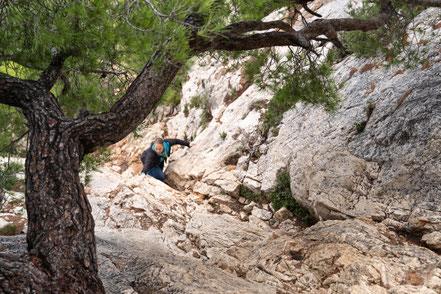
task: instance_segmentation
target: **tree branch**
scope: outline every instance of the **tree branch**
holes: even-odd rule
[[[69,55],[65,53],[57,53],[55,52],[54,54],[51,62],[47,69],[42,73],[39,79],[39,81],[43,86],[45,89],[50,90],[53,86],[62,73],[62,70],[63,64],[66,59]]]
[[[202,52],[212,50],[225,50],[230,51],[247,50],[277,46],[298,46],[306,49],[310,49],[311,45],[310,41],[315,39],[321,35],[325,35],[335,44],[342,47],[340,42],[337,37],[337,32],[342,31],[351,31],[360,30],[365,31],[374,30],[385,24],[391,16],[393,12],[393,7],[389,0],[380,0],[381,6],[380,14],[368,20],[364,20],[352,18],[332,19],[320,19],[306,25],[303,29],[296,31],[287,24],[281,21],[266,22],[258,21],[249,21],[232,24],[226,27],[224,35],[205,38],[196,35],[190,42],[190,47],[196,52]],[[273,29],[274,28],[282,29],[286,32],[269,32],[250,35],[244,35],[243,33],[254,31]],[[310,1],[302,1],[306,3]]]
[[[24,133],[18,138],[12,141],[6,146],[1,149],[0,148],[0,153],[4,151],[8,148],[16,143],[26,136],[28,133],[29,135],[29,130],[28,130]]]
[[[196,52],[203,52],[213,50],[240,51],[238,50],[249,50],[268,47],[279,46],[297,46],[305,48],[310,48],[310,42],[297,32],[267,32],[269,33],[264,33],[249,35],[241,35],[237,36],[233,35],[226,37],[221,36],[211,39],[206,39],[199,37],[199,36],[189,42],[191,48]]]
[[[117,142],[126,136],[143,121],[155,106],[182,66],[181,64],[175,64],[171,62],[167,62],[159,68],[153,65],[157,60],[157,54],[155,54],[130,86],[125,95],[115,103],[109,112],[100,114],[86,115],[80,118],[77,118],[73,126],[80,135],[80,140],[84,148],[85,154],[95,151],[99,146],[107,146]]]
[[[22,108],[24,99],[26,99],[28,94],[24,89],[30,89],[37,82],[33,81],[28,81],[19,79],[3,73],[0,73],[0,103],[5,104],[11,106],[18,107]]]
[[[277,28],[283,30],[287,32],[295,32],[291,25],[287,23],[280,20],[275,21],[265,22],[258,20],[256,21],[243,21],[232,24],[224,28],[224,30],[227,34],[231,33],[235,35],[244,33],[252,31],[256,31],[273,29]]]

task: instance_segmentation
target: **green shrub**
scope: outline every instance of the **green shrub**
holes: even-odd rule
[[[219,134],[222,140],[226,140],[224,139],[227,137],[227,133],[225,132],[223,132]]]
[[[260,203],[265,202],[266,198],[264,194],[262,193],[258,193],[254,192],[245,186],[241,186],[239,194],[240,196],[245,198],[250,201],[255,201],[253,202]]]
[[[368,121],[363,121],[359,123],[355,122],[357,123],[354,123],[354,125],[358,133],[362,133],[364,130],[366,126],[367,122]]]
[[[0,236],[11,236],[19,234],[18,228],[13,224],[8,224],[1,228],[0,229]]]
[[[240,155],[246,154],[248,152],[247,148],[244,147],[244,146],[240,146],[236,148],[236,151],[239,152]]]
[[[12,163],[5,163],[0,165],[0,192],[6,190],[10,191],[14,189],[19,181],[19,180],[16,175],[18,173],[23,171],[24,169],[23,165],[15,162],[10,162]]]
[[[256,50],[250,52],[251,58],[244,62],[243,67],[243,72],[249,82],[255,82],[256,78],[261,79],[259,75],[261,71],[262,66],[264,66],[266,62],[267,62],[269,57],[268,50]],[[259,80],[256,82],[259,83]]]
[[[18,139],[21,135],[25,133],[27,128],[25,124],[26,120],[23,115],[21,109],[0,104],[0,145],[1,155],[5,157],[9,155],[17,156],[21,156],[25,155],[25,144],[19,143],[26,140],[25,138],[18,142],[9,146],[11,142]]]
[[[294,198],[291,192],[290,185],[290,179],[289,174],[285,172],[278,175],[277,179],[277,183],[273,190],[270,193],[270,197],[272,204],[273,208],[277,211],[283,207],[285,207],[289,210],[295,215],[299,217],[308,225],[312,225],[317,222],[313,213],[299,204]]]
[[[209,105],[208,97],[194,96],[190,99],[190,103],[188,105],[189,108],[197,108],[202,109],[201,118],[201,125],[203,131],[206,127],[207,123],[209,123],[213,118]],[[187,115],[184,107],[184,113],[188,117],[188,113]],[[187,109],[187,114],[188,112],[188,107]],[[187,104],[184,106],[187,107]]]
[[[385,56],[392,64],[405,62],[407,65],[411,65],[417,59],[416,52],[407,52],[399,60],[398,55],[402,52],[406,50],[407,42],[407,32],[410,22],[422,11],[422,7],[414,6],[410,6],[406,4],[398,3],[393,3],[398,13],[393,15],[386,25],[381,27],[377,30],[364,32],[362,31],[355,31],[345,32],[341,34],[342,40],[348,52],[353,54],[358,57],[366,57]],[[378,15],[381,7],[379,1],[371,0],[363,0],[361,7],[354,9],[350,4],[348,12],[352,17],[362,19],[367,19]]]
[[[188,104],[185,104],[184,106],[184,110],[183,110],[185,117],[188,117],[189,113],[189,109]]]
[[[99,166],[102,164],[111,160],[111,153],[107,148],[103,147],[97,151],[91,154],[89,154],[85,155],[82,162],[81,163],[80,168],[80,172],[84,173],[84,180],[85,184],[89,184],[91,180],[91,175],[89,174],[93,171],[97,171]]]
[[[200,108],[202,109],[208,106],[208,99],[205,97],[198,96],[194,96],[190,98],[189,108]]]
[[[359,134],[364,131],[365,128],[372,114],[374,109],[375,109],[376,105],[372,100],[368,100],[367,104],[364,108],[364,113],[365,113],[367,118],[364,120],[360,122],[355,122],[354,125],[356,129]]]
[[[334,82],[330,77],[331,72],[331,68],[328,64],[316,65],[310,64],[309,68],[294,74],[286,76],[283,85],[276,89],[274,96],[268,105],[268,109],[265,113],[264,124],[264,129],[268,129],[272,126],[278,125],[282,119],[285,112],[293,107],[297,102],[301,102],[314,105],[323,105],[325,109],[331,112],[336,110],[340,99],[337,94],[337,89]]]

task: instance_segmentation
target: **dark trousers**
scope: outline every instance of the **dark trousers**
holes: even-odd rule
[[[148,172],[148,176],[149,175],[161,181],[164,181],[165,177],[165,176],[162,170],[163,169],[158,166],[156,166]]]

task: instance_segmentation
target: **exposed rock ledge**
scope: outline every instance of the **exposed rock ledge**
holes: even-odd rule
[[[122,175],[103,168],[103,173],[94,173],[90,198],[94,214],[100,263],[100,272],[109,293],[340,293],[441,293],[441,257],[429,249],[412,244],[404,238],[391,231],[383,224],[366,219],[356,219],[324,221],[302,231],[293,220],[285,220],[274,228],[255,216],[234,198],[201,199],[195,195],[179,192],[150,177]],[[240,220],[243,213],[248,213],[248,221]],[[221,211],[213,209],[221,204],[225,206]]]
[[[183,87],[181,103],[171,117],[159,112],[160,120],[150,124],[139,139],[130,136],[114,146],[113,152],[122,170],[131,169],[136,175],[140,171],[139,156],[156,136],[177,137],[182,138],[195,136],[196,147],[173,152],[167,176],[169,183],[183,191],[193,192],[212,197],[224,192],[232,196],[237,196],[240,186],[244,185],[254,190],[268,192],[275,185],[277,173],[284,170],[290,173],[292,197],[315,212],[321,220],[368,217],[400,230],[421,234],[441,231],[441,186],[440,182],[441,166],[441,46],[440,9],[432,8],[424,11],[413,20],[419,33],[410,33],[408,50],[418,50],[425,65],[407,69],[404,65],[383,66],[386,61],[380,58],[361,59],[349,56],[334,66],[334,78],[341,87],[340,92],[343,101],[337,112],[331,115],[320,108],[300,105],[286,112],[278,130],[265,138],[260,137],[259,130],[266,103],[271,99],[271,94],[260,90],[254,85],[249,85],[240,71],[228,70],[228,66],[207,59],[207,66],[198,63],[193,66]],[[183,111],[193,97],[204,97],[214,118],[203,130],[200,123],[201,109],[190,109],[187,113]],[[344,1],[328,1],[317,12],[334,17],[344,10]],[[223,99],[232,92],[242,94],[229,105]],[[361,133],[353,124],[367,123]],[[366,111],[370,106],[373,110],[368,118]],[[261,156],[252,156],[252,152]]]

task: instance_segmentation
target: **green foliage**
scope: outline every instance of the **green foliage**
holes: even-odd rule
[[[247,153],[248,150],[243,146],[240,146],[236,148],[236,151],[240,153],[242,155],[246,153]]]
[[[356,129],[359,134],[363,132],[366,126],[367,122],[365,119],[364,121],[360,122],[355,122],[354,125]]]
[[[398,63],[405,62],[409,65],[415,61],[415,52],[409,51],[399,58],[399,54],[406,50],[407,42],[407,30],[412,20],[416,16],[422,11],[422,7],[408,5],[401,3],[394,3],[394,6],[399,14],[394,14],[389,22],[385,25],[374,31],[362,32],[364,31],[352,31],[342,33],[342,39],[348,51],[358,57],[365,57],[384,56],[393,63]],[[365,19],[378,15],[381,7],[379,1],[369,0],[363,0],[362,6],[356,10],[350,4],[348,13],[354,18]]]
[[[274,137],[278,136],[279,132],[279,128],[272,128],[271,131],[272,136]]]
[[[11,236],[19,234],[18,228],[13,224],[8,224],[0,228],[0,236]]]
[[[198,96],[194,96],[190,98],[189,108],[198,108],[203,109],[207,107],[208,107],[208,98],[206,97]]]
[[[188,76],[188,71],[190,70],[191,66],[191,62],[187,62],[185,66],[180,70],[173,81],[168,87],[165,92],[158,104],[161,105],[166,105],[175,106],[179,105],[180,102],[182,97],[182,86],[183,84],[186,80]]]
[[[10,162],[9,164],[7,163],[0,164],[0,192],[7,190],[8,191],[12,191],[16,186],[19,180],[16,174],[23,171],[24,169],[23,165],[15,162]]]
[[[227,133],[225,132],[223,132],[219,134],[220,138],[223,140],[225,140],[226,136],[227,138]]]
[[[207,123],[211,121],[213,117],[210,110],[208,97],[197,96],[193,96],[190,100],[190,102],[187,107],[193,108],[197,108],[202,109],[201,118],[201,125],[203,131],[206,127]],[[184,108],[184,112],[185,114],[185,110]]]
[[[365,128],[372,114],[374,109],[375,109],[376,105],[372,100],[368,100],[368,101],[365,107],[364,108],[364,112],[366,116],[366,119],[360,122],[355,122],[354,125],[356,129],[358,134],[359,134],[364,131]]]
[[[84,174],[84,180],[85,184],[89,184],[91,180],[91,176],[90,172],[97,171],[99,166],[104,163],[107,162],[111,161],[111,152],[106,148],[104,147],[93,153],[85,155],[81,163],[80,168],[80,172]]]
[[[264,128],[269,129],[269,127],[278,125],[283,117],[284,112],[293,107],[296,103],[301,102],[314,105],[323,105],[327,111],[335,111],[340,100],[337,94],[337,89],[333,81],[330,77],[331,71],[331,67],[327,64],[318,65],[311,63],[308,68],[299,71],[291,75],[283,74],[284,79],[283,83],[279,88],[275,88],[275,93],[271,101],[269,102],[268,109],[265,113]]]
[[[184,106],[184,110],[183,110],[185,117],[188,117],[189,113],[189,108],[187,102]]]
[[[266,198],[264,194],[263,193],[255,192],[245,186],[242,185],[240,188],[239,196],[246,198],[249,202],[253,201],[257,203],[260,203],[265,202]]]
[[[191,55],[188,42],[191,37],[190,26],[184,24],[189,18],[194,17],[193,26],[198,26],[198,34],[202,36],[222,35],[226,24],[239,21],[260,19],[275,10],[292,5],[292,1],[242,0],[225,1],[211,0],[129,1],[88,0],[80,1],[64,1],[58,0],[38,1],[34,0],[6,2],[0,8],[0,72],[26,79],[37,79],[50,63],[54,52],[69,55],[63,67],[62,77],[55,85],[51,91],[57,98],[64,113],[69,117],[76,117],[84,108],[91,113],[107,111],[122,95],[151,57],[157,58],[153,64],[158,69],[166,62],[186,63]],[[245,73],[253,82],[265,84],[264,79],[259,72],[268,59],[268,54],[276,54],[265,50],[248,52],[219,53],[235,58],[252,55],[254,61],[245,63]],[[179,103],[182,84],[186,76],[186,71],[182,71],[166,91],[161,103],[174,106]],[[11,130],[11,134],[0,136],[1,144],[17,137],[17,133],[10,124],[6,129]],[[203,127],[212,118],[208,107],[200,107],[204,112],[202,118]],[[15,122],[23,128],[24,121]],[[0,122],[1,128],[5,124]]]
[[[243,65],[243,73],[246,77],[248,81],[252,82],[256,82],[258,84],[262,82],[260,79],[259,73],[261,72],[261,68],[265,65],[268,60],[269,55],[267,50],[255,50],[250,52],[251,58],[248,59]],[[257,79],[257,81],[254,80]]]
[[[307,225],[311,225],[317,222],[313,213],[299,204],[294,198],[291,192],[290,185],[290,179],[289,174],[285,172],[278,175],[277,180],[277,184],[270,193],[270,196],[273,208],[277,211],[283,207],[285,207],[289,210],[295,215],[300,217]]]
[[[0,155],[5,156],[8,154],[15,155],[22,155],[24,151],[25,147],[21,144],[14,144],[9,147],[5,149],[11,142],[19,138],[26,130],[24,117],[20,109],[0,104],[0,130],[2,130],[0,134],[0,150],[3,150]]]
[[[213,117],[209,108],[204,108],[202,113],[201,116],[201,124],[202,130],[204,130],[209,122],[211,121]]]

